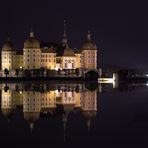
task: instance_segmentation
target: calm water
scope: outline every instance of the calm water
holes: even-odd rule
[[[0,145],[7,147],[49,147],[54,146],[59,147],[63,146],[80,147],[96,145],[102,147],[131,147],[148,146],[148,86],[145,84],[122,84],[118,85],[106,84],[89,84],[63,83],[61,84],[53,82],[46,83],[37,83],[29,82],[27,83],[13,83],[9,84],[4,83],[0,84],[1,96],[0,126]]]

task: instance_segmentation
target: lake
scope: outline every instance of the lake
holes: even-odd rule
[[[49,147],[53,146],[58,147],[66,146],[77,147],[84,147],[97,145],[97,147],[133,147],[148,146],[148,88],[147,84],[140,83],[136,84],[132,83],[112,84],[106,84],[88,83],[60,82],[50,81],[46,83],[42,82],[7,83],[0,83],[1,99],[0,122],[0,145],[6,147]]]

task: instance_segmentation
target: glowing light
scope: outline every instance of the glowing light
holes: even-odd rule
[[[57,67],[55,67],[55,69],[57,72],[59,68]]]
[[[22,94],[22,91],[20,91],[20,94]]]
[[[59,92],[58,90],[55,90],[55,93],[56,95],[60,93]]]
[[[113,83],[114,81],[114,79],[112,78],[99,78],[98,81],[100,83]]]
[[[20,66],[20,69],[22,69],[22,66]]]

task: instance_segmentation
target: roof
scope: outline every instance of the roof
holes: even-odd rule
[[[41,47],[41,52],[44,53],[55,53],[57,52],[53,49],[55,48],[50,47],[52,48],[44,47],[42,49]]]
[[[9,40],[7,40],[3,46],[2,49],[2,51],[16,51],[16,50],[13,43]]]
[[[23,51],[21,50],[22,51],[17,51],[17,53],[15,54],[19,55],[23,55]]]
[[[57,51],[57,56],[73,56],[74,58],[75,54],[73,50],[73,49],[68,46],[66,46],[58,50]]]
[[[13,108],[14,109],[10,108],[5,109],[7,108],[4,109],[3,107],[2,111],[3,115],[8,118],[11,118],[13,115],[15,111],[15,109]]]
[[[32,32],[30,32],[30,36],[29,37],[24,43],[24,48],[40,48],[40,44],[38,40],[34,37],[34,33]]]
[[[97,46],[96,46],[95,42],[92,41],[90,31],[88,31],[87,38],[87,39],[84,43],[82,47],[82,50],[97,50]]]
[[[39,119],[39,117],[40,113],[38,112],[24,112],[24,117],[26,121],[33,122]]]
[[[97,50],[96,44],[92,41],[85,41],[82,47],[83,50]]]
[[[81,50],[79,49],[74,49],[74,53],[77,54],[81,54]]]
[[[96,116],[97,112],[98,111],[92,111],[94,110],[90,111],[88,110],[86,111],[82,111],[83,116],[88,119],[93,118]]]

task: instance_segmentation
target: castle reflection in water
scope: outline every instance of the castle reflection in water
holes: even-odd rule
[[[32,130],[36,121],[42,116],[52,117],[53,115],[54,117],[60,115],[62,118],[62,122],[65,129],[68,118],[69,114],[74,111],[76,111],[80,112],[85,119],[88,130],[90,129],[91,124],[91,120],[96,117],[97,111],[97,92],[102,92],[102,86],[98,84],[71,84],[67,83],[63,84],[59,84],[33,83],[24,83],[26,84],[19,83],[13,84],[0,84],[1,96],[1,108],[3,115],[7,118],[11,118],[14,114],[16,109],[19,107],[23,110],[24,119],[27,121],[30,126],[31,131]]]

